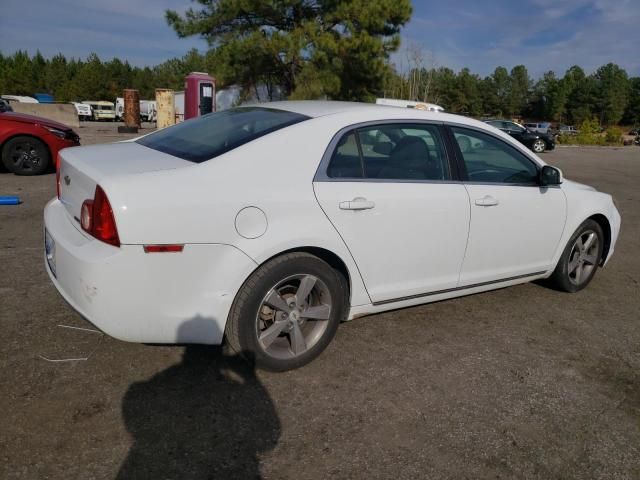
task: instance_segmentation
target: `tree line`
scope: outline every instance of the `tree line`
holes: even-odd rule
[[[410,47],[400,54],[399,66],[391,63],[391,54],[398,51],[400,44],[400,29],[412,18],[412,3],[408,0],[346,0],[338,1],[302,0],[275,1],[271,0],[219,0],[215,2],[203,2],[181,14],[170,9],[165,12],[166,20],[180,37],[199,36],[209,43],[218,75],[234,79],[245,88],[256,83],[279,86],[288,98],[322,98],[369,101],[378,96],[435,102],[449,111],[476,116],[520,116],[578,124],[595,117],[600,124],[639,123],[640,105],[639,78],[629,79],[627,73],[617,65],[607,64],[589,76],[579,67],[572,67],[560,80],[550,71],[534,84],[524,66],[519,65],[508,71],[503,67],[496,68],[492,75],[483,78],[466,69],[456,72],[448,68],[425,67],[424,55],[420,48]]]
[[[483,77],[464,68],[458,72],[446,67],[425,67],[415,60],[411,66],[390,65],[377,88],[366,95],[353,97],[348,95],[319,95],[326,98],[370,101],[377,96],[429,102],[441,105],[448,111],[477,117],[488,116],[518,117],[567,123],[580,125],[584,120],[595,118],[603,125],[623,124],[628,125],[640,125],[640,77],[629,78],[625,70],[614,64],[607,64],[588,75],[580,66],[573,66],[560,78],[551,70],[534,82],[524,65],[514,66],[510,71],[498,66],[492,74]],[[138,67],[116,58],[104,62],[94,53],[85,59],[67,58],[61,54],[46,59],[39,52],[32,56],[22,50],[10,55],[0,54],[0,94],[29,95],[40,92],[53,94],[57,101],[69,101],[111,99],[121,95],[124,88],[137,88],[142,98],[154,98],[156,88],[183,89],[185,75],[192,71],[207,71],[216,75],[219,87],[235,82],[235,75],[219,75],[220,62],[214,49],[203,55],[194,49],[182,57],[172,59],[153,67]],[[299,91],[294,95],[289,91],[289,96],[296,98],[318,98],[318,92],[311,91],[305,96]],[[254,85],[245,83],[243,87],[249,92]]]
[[[11,55],[0,54],[0,94],[29,95],[36,93],[51,93],[57,101],[65,102],[72,101],[113,99],[122,95],[123,89],[128,88],[138,89],[142,99],[153,99],[155,95],[155,88],[183,89],[185,74],[194,71],[214,71],[213,65],[209,63],[207,55],[203,55],[193,49],[181,58],[175,58],[153,67],[138,67],[116,58],[104,62],[95,54],[90,54],[86,59],[74,58],[67,59],[62,53],[47,59],[38,52],[31,57],[26,51],[18,51]]]
[[[630,78],[622,68],[610,62],[589,75],[579,66],[571,67],[560,79],[552,70],[533,81],[524,65],[518,65],[509,70],[501,66],[485,78],[465,68],[457,72],[449,68],[425,64],[425,56],[419,48],[409,48],[392,58],[400,46],[400,29],[412,18],[411,0],[286,0],[219,0],[200,3],[181,14],[170,9],[165,12],[166,21],[180,37],[199,36],[211,46],[204,55],[193,49],[181,58],[174,58],[154,67],[136,67],[118,59],[103,61],[94,53],[85,59],[68,59],[60,54],[48,59],[37,53],[32,57],[22,50],[7,56],[0,55],[0,93],[30,95],[37,92],[52,93],[58,101],[110,99],[120,95],[124,88],[137,88],[143,98],[153,98],[155,88],[182,89],[184,76],[191,71],[206,71],[215,75],[218,88],[233,84],[240,86],[245,95],[257,94],[259,85],[272,100],[274,95],[292,99],[322,99],[371,101],[380,96],[437,103],[451,112],[477,116],[507,116],[577,124],[595,119],[602,125],[640,124],[640,77]]]
[[[478,117],[491,116],[521,117],[531,119],[576,124],[595,118],[602,125],[615,125],[621,123],[634,126],[640,122],[640,77],[629,78],[625,70],[610,62],[589,75],[579,66],[570,67],[561,78],[551,70],[535,81],[529,75],[526,67],[522,65],[515,66],[509,72],[504,66],[497,67],[492,74],[482,77],[464,68],[458,72],[446,67],[430,68],[412,66],[403,74],[393,71],[385,83],[384,94],[391,97],[403,98],[439,104],[449,111]]]

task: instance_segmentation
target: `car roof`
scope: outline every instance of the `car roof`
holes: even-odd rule
[[[394,121],[409,123],[414,120],[423,120],[440,123],[439,122],[466,127],[474,127],[484,131],[490,128],[495,128],[483,121],[469,117],[443,112],[419,110],[412,108],[390,106],[367,103],[331,101],[311,101],[283,101],[245,105],[239,108],[247,107],[270,108],[292,112],[314,118],[330,116],[336,119],[336,123],[348,127],[361,122]],[[528,156],[534,158],[536,162],[543,162],[510,136],[497,129],[491,133],[498,135]]]
[[[255,106],[278,109],[296,113],[314,118],[338,113],[359,111],[365,109],[371,110],[394,108],[387,106],[382,106],[370,103],[351,102],[341,101],[280,101],[253,105]]]
[[[412,108],[391,106],[368,103],[333,101],[282,101],[249,105],[242,105],[283,110],[315,118],[333,115],[339,115],[346,118],[362,121],[364,116],[370,121],[385,120],[423,120],[439,122],[447,122],[465,125],[476,126],[484,125],[484,123],[469,117],[442,112],[421,110]]]

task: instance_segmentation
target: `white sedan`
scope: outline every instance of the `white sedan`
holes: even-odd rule
[[[252,357],[263,369],[284,370],[299,367],[319,355],[332,339],[341,321],[365,315],[479,292],[546,278],[558,288],[572,293],[585,287],[612,255],[620,227],[620,217],[610,195],[571,181],[510,137],[481,122],[459,116],[374,105],[336,102],[284,102],[238,108],[200,117],[131,141],[62,150],[58,175],[58,195],[45,208],[45,266],[54,285],[73,308],[107,334],[129,342],[227,344],[236,351]]]

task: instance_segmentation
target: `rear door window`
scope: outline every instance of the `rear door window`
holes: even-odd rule
[[[326,174],[332,178],[357,178],[387,180],[437,181],[450,179],[450,170],[439,128],[435,125],[417,124],[386,124],[358,129],[343,136],[335,149]]]

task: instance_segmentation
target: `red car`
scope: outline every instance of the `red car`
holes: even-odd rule
[[[57,160],[58,153],[61,149],[79,145],[79,137],[69,126],[50,120],[35,116],[11,112],[0,113],[0,155],[3,165],[10,171],[18,175],[38,175],[50,170]]]

